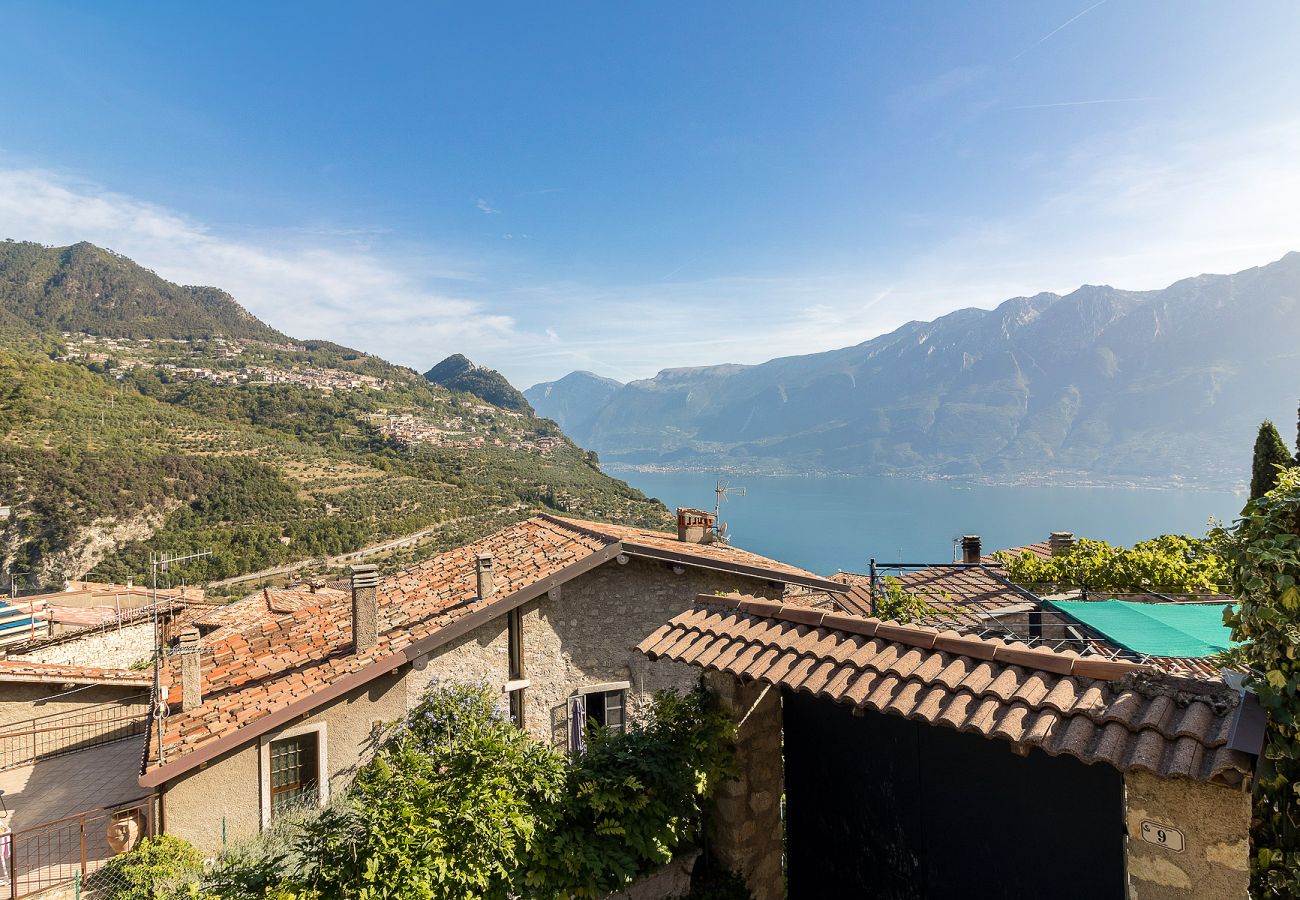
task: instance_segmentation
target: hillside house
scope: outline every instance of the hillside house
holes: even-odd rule
[[[838,593],[844,586],[716,541],[710,527],[681,526],[678,535],[539,515],[385,578],[371,566],[354,567],[350,593],[334,591],[259,594],[196,621],[173,648],[161,676],[157,724],[147,736],[140,786],[157,791],[162,829],[190,840],[206,852],[256,832],[292,804],[323,802],[343,787],[364,760],[382,724],[401,718],[438,678],[485,682],[498,689],[517,722],[539,739],[573,750],[592,723],[618,729],[639,712],[655,690],[693,685],[699,672],[673,663],[653,663],[633,650],[641,640],[703,593],[734,591],[779,598],[789,585]]]

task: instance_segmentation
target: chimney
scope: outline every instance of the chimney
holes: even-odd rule
[[[1063,554],[1073,547],[1074,543],[1074,536],[1072,532],[1051,532],[1049,539],[1049,545],[1051,553],[1053,557]]]
[[[181,631],[177,650],[181,660],[182,711],[191,711],[203,703],[201,677],[201,656],[200,633],[196,627],[190,626]]]
[[[979,535],[970,534],[962,536],[961,540],[962,556],[962,562],[971,565],[976,565],[980,563],[981,555],[981,539]]]
[[[686,543],[701,544],[711,543],[714,539],[714,527],[716,523],[716,516],[712,513],[697,509],[689,508],[678,508],[676,512],[677,516],[678,540]]]
[[[359,653],[375,647],[378,641],[377,588],[379,578],[376,564],[362,564],[351,566],[353,651]]]
[[[481,601],[486,600],[493,595],[495,591],[493,561],[492,555],[488,553],[476,554],[475,562],[476,582],[476,600]]]

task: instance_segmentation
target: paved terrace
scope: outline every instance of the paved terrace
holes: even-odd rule
[[[138,784],[143,737],[136,735],[110,743],[0,772],[0,785],[9,814],[4,823],[15,835],[14,853],[18,879],[18,896],[70,879],[81,868],[82,854],[81,823],[75,818],[48,828],[36,827],[100,808],[123,804],[149,793]],[[106,841],[107,817],[92,817],[85,826],[86,870],[95,869],[113,854]],[[10,896],[7,881],[0,889],[2,896]]]

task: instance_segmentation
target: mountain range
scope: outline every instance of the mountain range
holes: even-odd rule
[[[654,377],[622,385],[580,371],[524,391],[538,414],[552,418],[577,442],[596,451],[612,467],[793,473],[903,474],[1011,481],[1187,481],[1220,486],[1238,486],[1248,472],[1251,441],[1261,418],[1291,422],[1300,388],[1300,253],[1291,253],[1276,262],[1229,275],[1199,275],[1158,290],[1136,292],[1089,284],[1065,295],[1046,293],[1006,300],[990,310],[965,308],[929,322],[916,321],[852,347],[746,365],[721,365],[663,370]]]
[[[63,578],[146,579],[151,554],[211,552],[169,575],[204,582],[297,565],[377,547],[371,558],[391,567],[474,538],[545,507],[590,518],[646,525],[669,522],[664,506],[600,471],[593,456],[567,440],[553,422],[538,418],[500,374],[455,355],[425,377],[375,356],[328,342],[291,338],[262,322],[219,288],[177,286],[118,254],[84,243],[62,248],[7,240],[0,244],[0,506],[14,511],[0,521],[0,570],[24,573],[20,588],[60,584]]]

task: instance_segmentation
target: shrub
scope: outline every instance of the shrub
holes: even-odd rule
[[[1164,535],[1126,548],[1113,546],[1104,541],[1080,539],[1064,553],[1046,558],[1027,553],[1016,556],[1004,551],[997,555],[1011,581],[1021,584],[1050,584],[1064,587],[1085,586],[1090,589],[1116,592],[1150,590],[1180,593],[1216,592],[1228,578],[1227,564],[1219,554],[1216,539],[1173,535]]]
[[[677,849],[698,839],[702,828],[704,804],[724,778],[734,775],[734,726],[724,715],[710,707],[702,685],[685,696],[666,691],[656,695],[649,713],[621,735],[600,731],[593,736],[584,755],[575,759],[568,770],[563,800],[553,808],[545,837],[535,843],[525,879],[531,896],[547,898],[600,897],[629,883],[637,876],[670,861]]]
[[[202,870],[203,860],[197,849],[184,840],[168,834],[143,839],[132,851],[113,858],[89,877],[86,885],[99,900],[174,900],[203,896],[195,892],[198,877]]]
[[[303,880],[323,898],[378,900],[385,898],[505,898],[518,875],[520,865],[538,832],[538,811],[555,802],[562,783],[564,759],[546,746],[534,742],[511,722],[497,695],[484,685],[436,687],[390,736],[375,759],[359,772],[346,804],[331,808],[304,828],[300,852],[310,863]]]
[[[1281,471],[1275,488],[1248,503],[1235,530],[1225,534],[1224,552],[1230,564],[1234,591],[1240,599],[1236,610],[1225,613],[1225,621],[1232,626],[1234,640],[1243,641],[1237,655],[1250,669],[1249,683],[1269,715],[1264,749],[1257,778],[1252,829],[1251,896],[1258,898],[1300,897],[1300,824],[1296,817],[1300,794],[1300,661],[1296,655],[1300,642],[1300,467]]]

